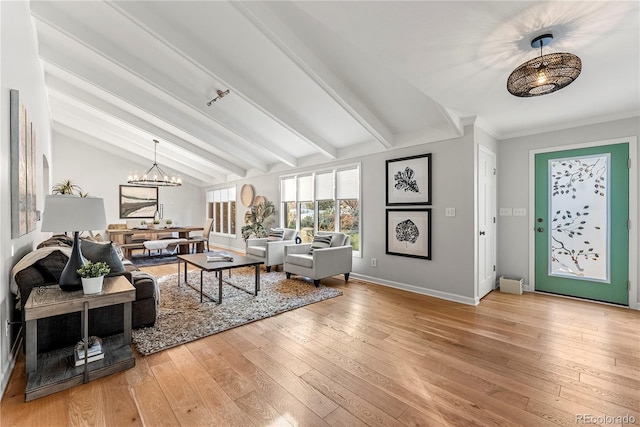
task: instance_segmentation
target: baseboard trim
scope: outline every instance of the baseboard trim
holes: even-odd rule
[[[18,353],[22,345],[22,332],[20,329],[18,333],[18,338],[11,349],[10,353],[10,357],[7,364],[5,369],[3,370],[0,385],[0,401],[3,397],[16,364]]]
[[[359,274],[351,272],[351,277],[355,278],[376,284],[406,291],[423,295],[437,298],[459,303],[469,305],[475,306],[479,304],[479,298],[471,298],[455,294],[429,289],[419,287],[412,285],[382,279]]]

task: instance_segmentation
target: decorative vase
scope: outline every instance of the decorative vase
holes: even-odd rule
[[[102,290],[104,276],[98,276],[100,277],[86,278],[82,278],[82,285],[84,294],[93,294],[100,293]]]

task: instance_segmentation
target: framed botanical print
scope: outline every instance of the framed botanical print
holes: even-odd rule
[[[119,195],[120,219],[131,218],[154,218],[155,212],[158,211],[158,187],[151,187],[120,185]]]
[[[431,260],[431,208],[424,208],[422,209],[386,209],[386,254],[402,256]]]
[[[386,206],[403,205],[429,205],[432,203],[431,196],[431,153],[415,156],[386,160]]]

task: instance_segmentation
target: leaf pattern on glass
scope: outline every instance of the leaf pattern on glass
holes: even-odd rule
[[[584,265],[591,262],[598,262],[602,254],[585,235],[593,235],[593,231],[602,230],[603,224],[597,224],[590,220],[590,210],[595,209],[587,204],[577,204],[581,193],[585,191],[592,191],[598,198],[606,196],[606,190],[607,162],[606,157],[593,157],[561,160],[553,163],[551,173],[551,181],[552,202],[572,207],[559,209],[552,212],[551,231],[551,261],[555,264],[554,271],[559,270],[572,275],[584,276]]]
[[[420,193],[419,187],[416,180],[414,178],[415,172],[410,167],[406,167],[404,171],[399,171],[394,175],[395,185],[396,190],[412,191],[410,192]]]
[[[408,219],[401,222],[396,226],[395,231],[396,235],[396,239],[401,242],[406,242],[415,243],[420,235],[419,229],[414,222]]]

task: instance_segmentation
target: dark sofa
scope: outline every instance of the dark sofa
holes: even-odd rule
[[[132,327],[137,328],[154,325],[156,318],[159,293],[154,276],[139,271],[131,264],[114,263],[113,257],[118,255],[113,246],[108,243],[102,243],[103,246],[92,246],[95,250],[83,252],[86,258],[94,262],[105,261],[112,267],[112,272],[107,276],[123,275],[132,283],[136,290],[136,299],[132,303]],[[57,283],[68,258],[63,252],[51,247],[56,245],[63,246],[70,245],[71,241],[59,236],[55,236],[39,245],[38,250],[49,253],[13,275],[19,291],[18,303],[27,300],[33,288]],[[73,313],[38,320],[38,353],[44,352],[76,344],[81,338],[81,313]],[[120,333],[123,329],[123,305],[118,305],[89,310],[89,334],[101,337]],[[24,312],[20,310],[22,320],[24,325]]]

